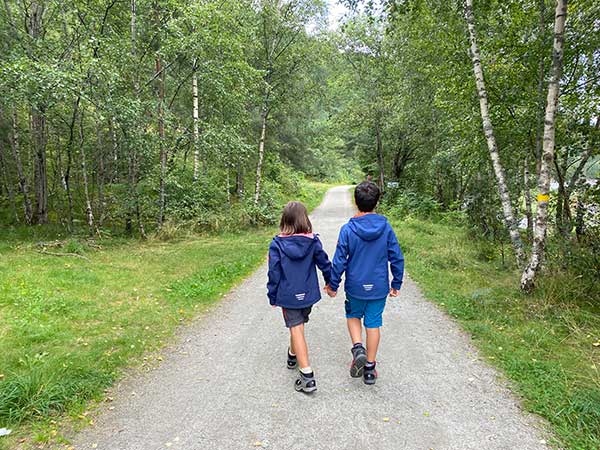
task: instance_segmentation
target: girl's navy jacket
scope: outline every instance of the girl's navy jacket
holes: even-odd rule
[[[329,283],[331,275],[331,263],[317,235],[307,234],[305,235],[275,236],[269,248],[269,263],[267,288],[270,304],[291,309],[302,309],[310,306],[321,300],[321,295],[316,270],[317,265],[322,272],[325,282]]]

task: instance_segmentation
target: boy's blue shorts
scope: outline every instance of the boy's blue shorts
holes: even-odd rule
[[[378,328],[382,326],[382,316],[385,306],[387,298],[376,300],[365,300],[355,299],[347,296],[345,303],[346,318],[351,318],[364,319],[364,324],[365,328]]]

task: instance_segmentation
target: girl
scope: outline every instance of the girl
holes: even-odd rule
[[[299,367],[298,377],[295,383],[295,390],[307,393],[313,392],[317,389],[314,375],[309,363],[307,346],[304,334],[304,324],[308,321],[312,306],[321,299],[320,292],[315,265],[319,267],[327,284],[330,280],[331,264],[318,237],[312,233],[312,226],[305,207],[301,202],[289,202],[284,208],[280,223],[280,234],[274,238],[269,248],[268,295],[271,306],[281,306],[286,327],[290,329],[290,346],[288,350],[287,368],[292,369]]]

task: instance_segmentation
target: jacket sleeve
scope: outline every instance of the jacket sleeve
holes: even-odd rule
[[[332,265],[327,254],[324,250],[321,242],[317,237],[316,245],[316,249],[314,255],[314,259],[317,266],[323,274],[324,279],[326,284],[329,284],[331,279],[331,267]]]
[[[268,273],[267,294],[269,301],[271,305],[275,305],[276,301],[277,291],[281,277],[281,266],[280,255],[279,251],[275,245],[271,244],[269,248],[268,259]]]
[[[340,231],[332,265],[331,279],[329,285],[333,291],[337,291],[341,282],[341,278],[347,267],[348,251],[348,244],[346,228],[342,227]]]
[[[388,223],[389,230],[387,243],[388,251],[388,261],[389,261],[393,278],[390,286],[394,289],[400,289],[403,281],[404,265],[404,258],[395,233]]]

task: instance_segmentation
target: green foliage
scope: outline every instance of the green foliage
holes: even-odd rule
[[[434,199],[426,195],[415,192],[407,191],[397,188],[392,188],[387,190],[383,199],[380,204],[380,208],[383,214],[388,214],[394,217],[401,218],[407,218],[412,217],[426,219],[432,219],[440,217],[441,213],[441,209],[439,203]]]

